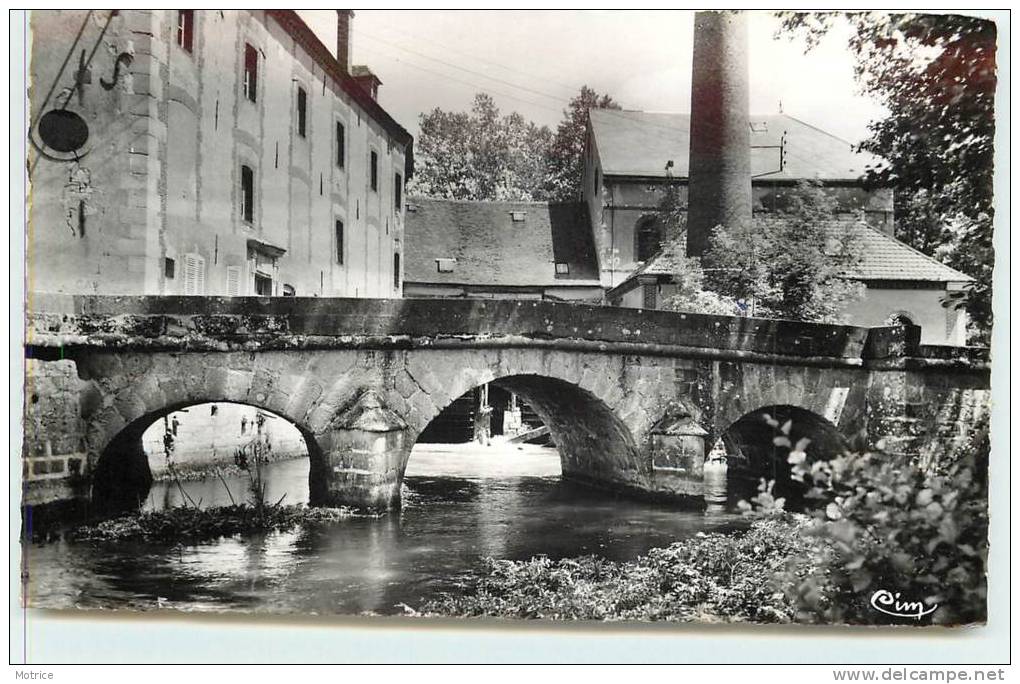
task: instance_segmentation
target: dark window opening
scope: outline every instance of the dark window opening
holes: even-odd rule
[[[178,10],[177,40],[177,44],[189,53],[193,51],[194,10]]]
[[[400,253],[394,253],[393,266],[393,286],[395,290],[400,288]]]
[[[250,223],[254,221],[254,176],[253,171],[249,166],[242,165],[241,170],[241,211],[243,220]]]
[[[284,297],[296,297],[296,291],[294,287],[290,284],[284,284],[282,288],[282,293]]]
[[[402,179],[401,174],[397,173],[395,176],[395,210],[400,211],[402,204]]]
[[[594,194],[597,196],[599,192],[600,180],[600,173],[597,167],[594,174]]]
[[[653,310],[656,308],[657,300],[657,286],[654,284],[645,284],[643,287],[643,308]]]
[[[344,168],[345,162],[345,128],[340,122],[336,122],[336,164],[338,168]]]
[[[378,191],[378,152],[372,151],[370,155],[370,186],[373,191]]]
[[[297,91],[297,124],[298,134],[302,137],[306,137],[306,122],[307,100],[307,96],[306,92],[303,88],[299,87]]]
[[[258,71],[258,54],[255,48],[251,44],[246,44],[244,58],[244,93],[248,100],[255,103],[257,99]]]
[[[342,220],[335,220],[336,261],[340,265],[344,265],[344,225]]]
[[[647,218],[638,224],[636,232],[635,261],[644,262],[650,259],[660,250],[661,244],[661,234],[659,225],[657,219],[653,218]]]
[[[175,260],[171,258],[164,258],[164,275],[166,279],[175,279]]]
[[[255,274],[254,278],[255,280],[255,291],[257,296],[272,296],[272,279],[268,277],[259,274]]]

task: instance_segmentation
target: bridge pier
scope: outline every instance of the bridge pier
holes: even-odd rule
[[[322,453],[314,457],[310,469],[310,504],[318,506],[343,506],[371,510],[392,510],[400,507],[400,490],[404,463],[409,446],[405,445],[406,423],[401,417],[387,407],[375,390],[368,389],[361,392],[351,404],[341,409],[331,423],[327,432],[316,440]]]

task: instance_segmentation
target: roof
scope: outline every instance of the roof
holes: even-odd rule
[[[755,179],[774,181],[793,181],[809,179],[828,181],[856,181],[865,173],[866,167],[879,164],[881,160],[872,154],[853,152],[851,143],[785,114],[751,116],[751,169]],[[666,161],[673,160],[671,175],[675,178],[687,178],[689,172],[690,114],[656,113],[622,110],[594,109],[590,111],[590,120],[604,176],[666,177]],[[780,172],[780,142],[785,131],[786,135],[784,170]]]
[[[853,218],[835,218],[826,222],[826,228],[832,236],[841,236],[850,231],[860,231],[860,261],[854,268],[846,273],[846,277],[863,281],[892,281],[953,282],[959,283],[972,282],[973,278],[926,255],[904,243]],[[639,276],[670,276],[673,272],[672,256],[668,252],[660,251],[613,289],[627,291],[637,284]],[[767,216],[755,215],[755,221],[768,222],[783,221],[782,217],[775,215]]]
[[[599,285],[599,276],[596,255],[585,206],[581,203],[509,202],[489,202],[437,199],[409,198],[404,227],[406,261],[405,282],[434,284],[508,286],[560,286]],[[436,262],[441,259],[456,259],[452,272],[440,272]],[[569,274],[556,274],[556,263],[568,263]],[[523,212],[524,221],[513,221],[512,212]]]
[[[942,263],[937,260],[882,232],[858,222],[856,224],[861,233],[861,261],[848,276],[862,280],[897,280],[943,282],[973,282],[973,278]],[[841,227],[835,220],[832,230],[846,230],[845,225]]]
[[[413,168],[411,160],[413,140],[411,134],[393,119],[357,82],[354,77],[344,72],[332,54],[294,10],[265,10],[267,15],[275,20],[323,69],[364,111],[400,143],[407,148],[406,153],[408,176]]]

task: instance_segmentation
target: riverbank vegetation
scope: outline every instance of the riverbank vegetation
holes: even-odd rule
[[[459,595],[448,594],[424,604],[421,614],[449,616],[603,620],[648,620],[844,624],[966,624],[986,621],[986,567],[988,548],[987,475],[987,435],[977,435],[967,456],[955,462],[923,466],[905,456],[886,453],[846,454],[828,461],[808,459],[806,441],[790,444],[790,424],[777,425],[776,447],[787,449],[794,479],[802,482],[814,504],[809,514],[787,513],[784,499],[772,496],[774,482],[762,482],[758,496],[743,504],[746,514],[757,517],[747,532],[736,535],[704,534],[655,550],[633,562],[618,563],[591,556],[554,561],[541,557],[525,561],[485,560],[482,577]]]
[[[262,511],[249,504],[202,508],[189,506],[176,507],[160,511],[135,513],[79,527],[71,531],[69,536],[76,541],[119,541],[131,539],[140,539],[156,541],[202,541],[235,534],[284,530],[299,524],[328,524],[364,515],[348,508],[321,508],[291,505],[266,506]]]

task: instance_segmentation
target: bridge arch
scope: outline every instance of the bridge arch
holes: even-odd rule
[[[756,493],[760,479],[775,480],[774,495],[785,497],[792,509],[806,505],[803,496],[807,487],[791,478],[791,465],[788,461],[790,447],[778,446],[773,440],[782,433],[771,421],[781,427],[789,422],[789,440],[794,447],[802,439],[808,439],[806,450],[808,461],[827,460],[846,452],[848,448],[848,441],[833,423],[811,410],[791,405],[769,405],[750,411],[731,423],[722,433],[721,438],[727,453],[727,487],[730,500],[748,499]]]
[[[153,479],[143,437],[152,425],[175,413],[209,405],[220,407],[232,405],[256,408],[274,418],[282,420],[296,429],[303,439],[305,449],[309,459],[309,494],[316,490],[317,480],[311,474],[322,468],[323,454],[314,436],[307,430],[293,420],[262,407],[246,402],[204,400],[174,403],[138,416],[113,436],[98,454],[91,475],[90,499],[96,513],[105,514],[138,508],[150,489]],[[253,423],[250,429],[254,434],[257,428]]]
[[[563,378],[537,373],[516,373],[497,376],[480,381],[462,381],[454,384],[435,405],[435,414],[408,427],[407,454],[430,423],[459,397],[487,383],[518,395],[530,406],[549,429],[560,455],[563,476],[575,479],[602,481],[618,477],[620,472],[635,471],[641,468],[642,461],[637,443],[631,431],[614,409],[590,390]],[[409,462],[405,457],[401,475]]]

